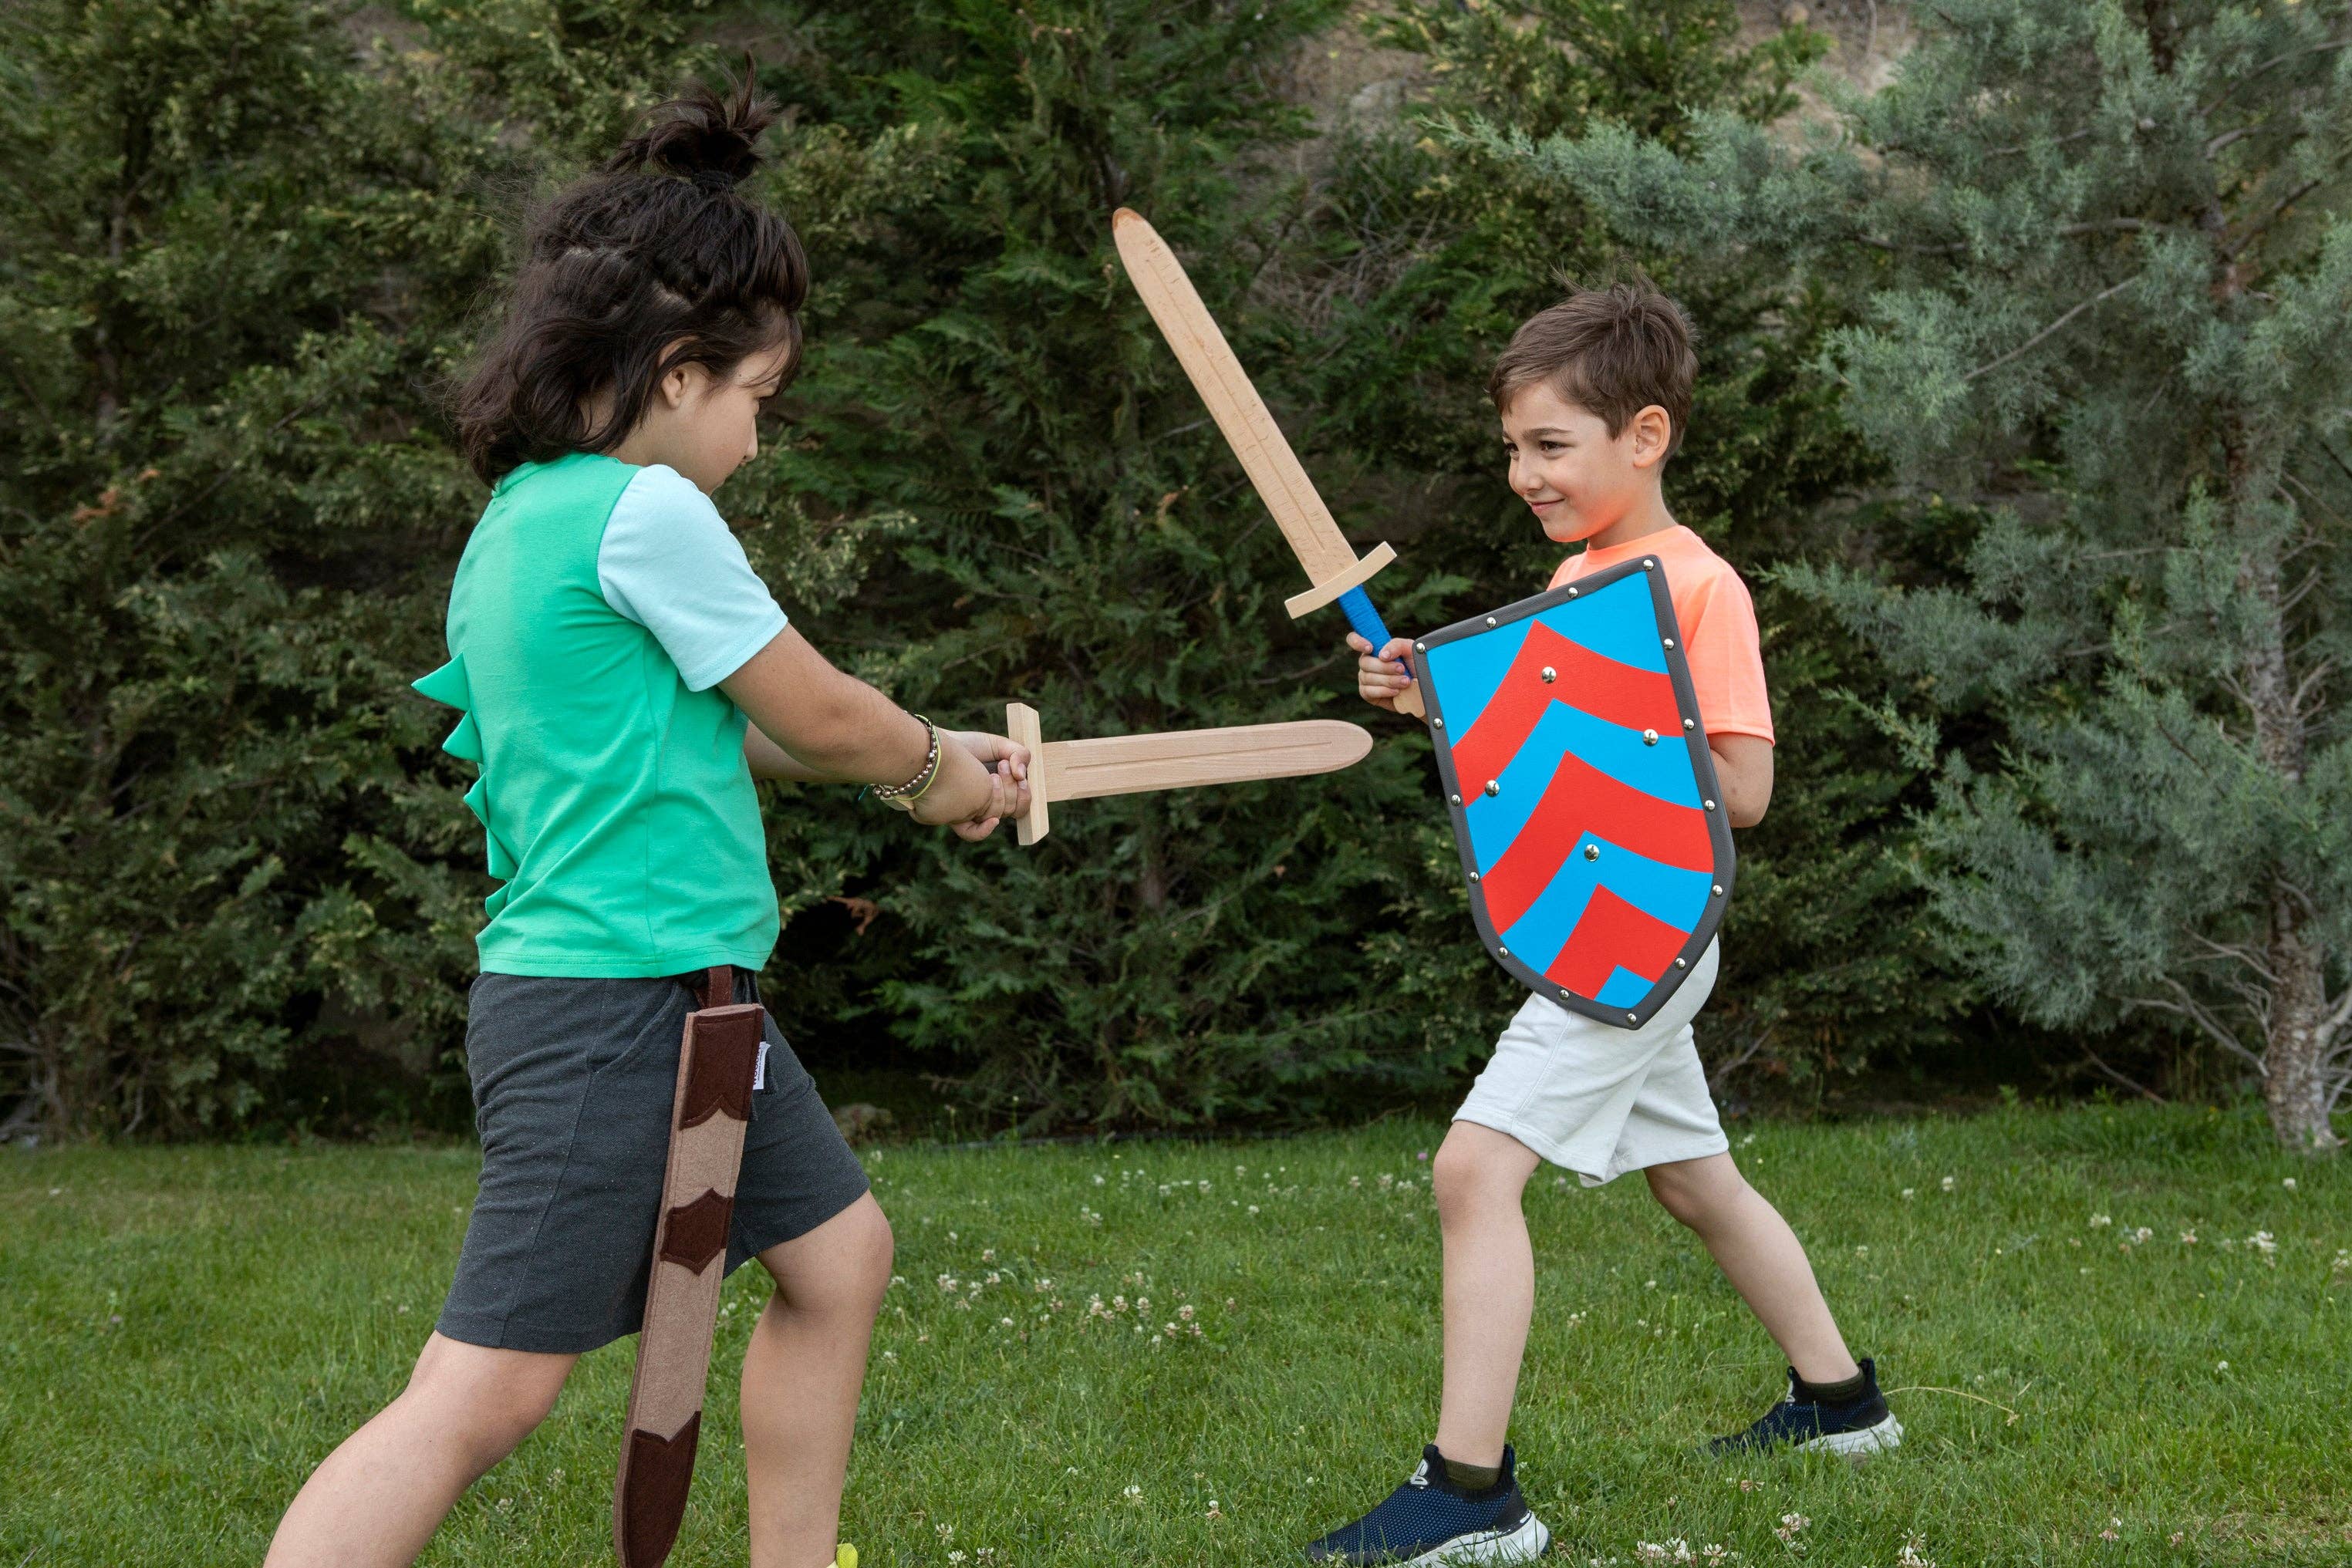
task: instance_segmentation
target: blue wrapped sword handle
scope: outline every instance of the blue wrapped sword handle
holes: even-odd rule
[[[1360,586],[1345,591],[1336,601],[1353,630],[1370,643],[1375,655],[1391,641],[1391,633],[1365,590]]]

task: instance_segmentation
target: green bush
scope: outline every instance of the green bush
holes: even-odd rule
[[[494,296],[520,206],[602,155],[647,104],[755,39],[763,84],[792,109],[761,190],[802,227],[816,272],[806,369],[766,450],[722,496],[760,569],[817,644],[914,707],[969,726],[1026,700],[1059,737],[1322,716],[1373,721],[1384,740],[1366,763],[1329,779],[1082,803],[1034,851],[920,835],[844,789],[777,789],[770,845],[788,921],[766,990],[793,1037],[823,1061],[911,1061],[997,1125],[1167,1124],[1337,1117],[1446,1091],[1483,1049],[1515,989],[1475,949],[1421,737],[1357,704],[1338,616],[1284,617],[1298,572],[1115,263],[1108,212],[1138,205],[1174,244],[1352,535],[1404,551],[1376,588],[1392,625],[1426,627],[1528,592],[1557,559],[1499,482],[1480,378],[1510,326],[1576,276],[1637,260],[1692,307],[1704,336],[1702,401],[1669,499],[1759,584],[1782,737],[1776,810],[1748,839],[1708,1055],[1799,1076],[1966,1051],[1981,1024],[1906,873],[1929,785],[1889,715],[1899,690],[1848,632],[1770,580],[1781,563],[1911,559],[1924,582],[1953,579],[1962,539],[1908,513],[1851,505],[1884,479],[1817,359],[1853,307],[1721,246],[1622,249],[1581,194],[1453,128],[1478,115],[1527,137],[1617,126],[1684,148],[1706,114],[1769,121],[1822,40],[1794,30],[1743,48],[1727,2],[1549,0],[1518,8],[1108,0],[675,6],[634,0],[411,0],[389,8],[262,0],[94,8],[29,0],[0,17],[0,1066],[9,1125],[86,1135],[463,1124],[462,997],[486,879],[436,712],[404,684],[437,663],[446,582],[482,494],[452,455],[440,402]],[[1318,112],[1298,71],[1365,25],[1400,76],[1401,109]]]

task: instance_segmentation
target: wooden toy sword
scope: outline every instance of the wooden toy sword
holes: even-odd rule
[[[1316,720],[1056,742],[1044,741],[1040,715],[1026,704],[1008,706],[1006,735],[1029,749],[1029,804],[1018,825],[1019,843],[1032,845],[1050,831],[1048,803],[1180,788],[1309,775],[1344,769],[1370,753],[1372,737],[1361,727],[1339,721]]]
[[[695,1009],[687,1015],[674,1101],[672,1127],[648,1286],[614,1492],[614,1543],[621,1568],[661,1568],[679,1531],[690,1488],[738,1176],[763,1038],[763,1009],[732,1002],[732,969],[722,964],[702,975]]]
[[[1305,570],[1312,587],[1285,601],[1293,619],[1337,600],[1352,628],[1379,649],[1391,638],[1362,585],[1396,557],[1385,541],[1357,558],[1174,255],[1147,220],[1129,208],[1114,214],[1114,238],[1127,272],[1158,326]],[[1419,718],[1425,711],[1417,685],[1407,686],[1396,700],[1397,710]]]

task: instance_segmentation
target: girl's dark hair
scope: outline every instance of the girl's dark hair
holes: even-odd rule
[[[724,377],[754,353],[787,345],[786,380],[798,367],[808,269],[800,241],[786,220],[735,189],[761,162],[755,141],[778,115],[773,102],[757,97],[749,58],[743,77],[725,99],[700,86],[653,110],[644,131],[625,142],[601,171],[570,184],[528,223],[520,267],[502,319],[457,393],[453,413],[461,447],[474,472],[490,483],[524,462],[549,460],[574,451],[610,452],[636,425],[664,376],[683,364],[698,364]],[[610,392],[609,413],[593,425],[584,405],[599,392]]]

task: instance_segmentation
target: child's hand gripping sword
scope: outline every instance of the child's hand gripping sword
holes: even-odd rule
[[[1285,601],[1293,619],[1337,600],[1352,628],[1379,650],[1391,641],[1390,632],[1361,586],[1396,557],[1392,548],[1381,542],[1360,559],[1349,546],[1172,252],[1142,215],[1123,207],[1114,214],[1114,239],[1130,279],[1309,578],[1311,588]],[[1426,712],[1417,685],[1408,685],[1395,699],[1396,710],[1420,718]]]
[[[1370,753],[1372,737],[1359,726],[1339,721],[1314,720],[1046,743],[1037,710],[1017,702],[1007,706],[1006,734],[1031,752],[1028,772],[1029,805],[1018,822],[1019,843],[1029,846],[1049,832],[1048,803],[1180,788],[1309,775],[1344,769]]]

